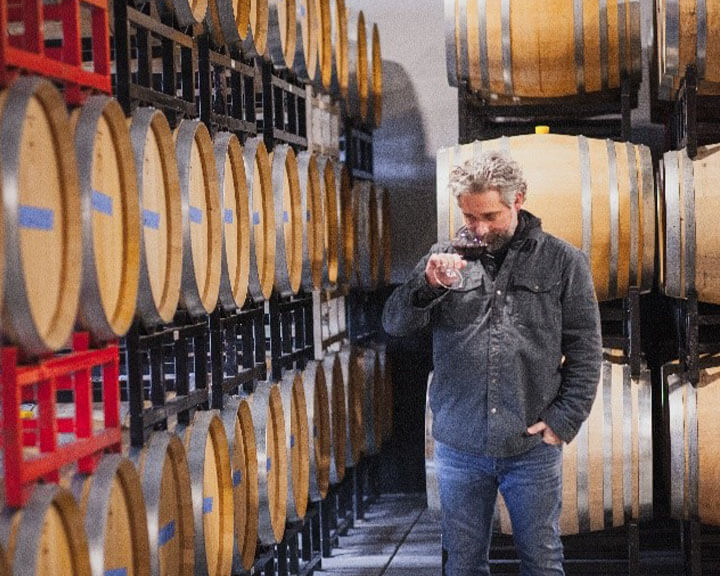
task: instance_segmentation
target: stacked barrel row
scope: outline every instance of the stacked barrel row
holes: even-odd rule
[[[172,431],[155,431],[142,449],[131,449],[124,454],[104,455],[93,476],[68,475],[57,485],[36,486],[28,505],[19,511],[5,509],[0,522],[0,574],[20,573],[54,576],[101,574],[226,575],[238,568],[251,569],[259,545],[272,545],[282,540],[287,520],[303,519],[310,503],[325,499],[330,487],[343,481],[346,469],[357,465],[362,457],[376,454],[389,433],[387,407],[392,394],[384,346],[362,348],[352,346],[319,362],[310,362],[303,372],[288,372],[280,382],[261,382],[253,395],[229,398],[223,411],[197,412],[189,426],[177,425]]]
[[[387,191],[359,181],[352,188],[347,168],[331,159],[278,144],[269,154],[260,138],[250,138],[242,145],[232,133],[217,133],[213,141],[204,123],[184,119],[173,132],[161,111],[140,107],[127,120],[117,102],[106,96],[93,96],[69,118],[61,95],[48,81],[24,76],[0,94],[0,124],[3,239],[0,266],[4,266],[2,329],[7,338],[32,356],[62,349],[76,324],[102,342],[125,334],[136,315],[147,328],[171,322],[178,306],[194,317],[203,317],[220,305],[229,310],[241,308],[249,297],[258,302],[269,297],[273,291],[286,294],[338,285],[372,290],[389,278],[389,226]]]
[[[629,78],[636,90],[639,83],[644,56],[641,41],[640,3],[630,0],[614,2],[557,2],[553,9],[556,18],[545,18],[545,3],[540,0],[520,2],[502,2],[479,0],[445,0],[445,27],[447,74],[451,86],[465,85],[492,101],[517,102],[523,99],[539,99],[583,96],[587,94],[602,94],[619,88],[623,78]],[[667,100],[673,99],[688,65],[697,66],[700,94],[720,94],[720,34],[720,7],[714,2],[697,2],[693,0],[658,0],[655,5],[656,77],[658,97]]]
[[[181,27],[204,22],[215,45],[241,49],[249,57],[261,57],[271,61],[276,70],[291,69],[300,80],[340,99],[348,116],[379,127],[382,116],[382,61],[378,24],[366,22],[362,11],[355,11],[346,6],[345,0],[254,0],[250,2],[233,2],[229,0],[190,1],[182,0],[178,2],[157,2],[161,9],[173,11]]]

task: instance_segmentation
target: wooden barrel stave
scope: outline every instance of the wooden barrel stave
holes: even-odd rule
[[[281,296],[295,294],[299,291],[302,277],[303,224],[302,219],[302,207],[299,178],[295,153],[289,145],[277,145],[271,154],[273,199],[275,214],[275,262],[274,287]]]
[[[338,251],[338,283],[342,283],[343,287],[350,287],[355,273],[355,261],[354,257],[356,250],[354,242],[355,236],[353,210],[353,201],[350,169],[343,163],[336,168],[337,203],[338,207],[338,225],[340,236]]]
[[[307,407],[307,418],[310,442],[309,453],[309,489],[308,494],[310,501],[318,501],[325,498],[329,489],[331,458],[331,422],[329,398],[324,366],[322,361],[311,361],[306,366],[303,372],[303,382]]]
[[[99,341],[106,341],[125,335],[134,318],[138,291],[140,260],[140,214],[135,165],[129,133],[123,110],[117,102],[110,97],[98,95],[90,97],[83,106],[74,111],[72,117],[82,207],[83,247],[82,286],[77,321]]]
[[[352,244],[354,253],[353,262],[355,272],[352,285],[363,290],[372,291],[378,287],[380,276],[380,264],[379,247],[380,237],[376,190],[372,183],[357,181],[352,190],[352,211],[353,225],[352,230],[354,237]]]
[[[383,95],[382,60],[382,56],[379,29],[377,23],[374,23],[372,28],[371,45],[370,79],[369,96],[369,109],[371,110],[370,119],[374,127],[379,128],[382,122],[382,99]]]
[[[244,147],[247,187],[249,196],[251,229],[249,285],[249,291],[252,298],[257,301],[270,298],[274,282],[275,266],[276,228],[273,194],[272,172],[270,160],[262,138],[257,137],[246,140]]]
[[[122,456],[114,454],[104,456],[92,475],[77,474],[72,481],[72,491],[80,504],[87,534],[92,572],[94,576],[102,576],[108,573],[125,573],[140,576],[149,576],[151,572],[147,519],[140,478],[132,462]]]
[[[186,449],[178,437],[167,432],[156,431],[151,436],[146,447],[141,450],[131,449],[129,457],[135,464],[141,479],[147,519],[152,576],[193,576],[195,567],[195,530],[192,511],[192,493]]]
[[[221,271],[222,227],[216,165],[212,142],[206,126],[198,120],[182,120],[175,132],[176,154],[178,163],[183,215],[183,260],[180,304],[190,315],[200,317],[213,311],[218,301]]]
[[[137,186],[142,214],[140,234],[140,270],[136,313],[147,328],[172,322],[179,302],[182,268],[182,214],[179,175],[172,133],[165,115],[154,108],[140,107],[134,111],[130,127],[130,136],[134,152]]]
[[[230,311],[243,306],[247,297],[250,262],[250,232],[249,205],[246,174],[242,147],[234,134],[224,132],[216,134],[214,147],[221,202],[220,206],[223,225],[223,247],[221,251],[221,274],[219,296],[223,308]]]
[[[345,0],[331,0],[331,29],[333,34],[332,41],[333,48],[332,53],[332,68],[331,93],[338,95],[344,99],[348,97],[349,81],[348,52],[348,32],[347,11]]]
[[[315,16],[318,27],[318,61],[319,73],[315,83],[318,89],[326,91],[330,89],[332,80],[333,70],[332,19],[331,0],[314,0],[315,10]]]
[[[176,433],[183,439],[187,452],[191,486],[193,515],[195,527],[195,546],[196,574],[211,576],[221,576],[229,573],[232,566],[234,521],[233,506],[233,497],[230,467],[230,458],[227,437],[222,421],[217,410],[196,412],[193,423],[187,426],[177,426]]]
[[[284,434],[284,444],[287,455],[287,483],[288,491],[286,516],[289,521],[296,521],[304,518],[307,509],[309,486],[309,436],[307,418],[307,406],[301,372],[297,371],[290,371],[285,374],[279,384],[281,394],[285,427]]]
[[[2,330],[8,339],[22,348],[26,355],[35,356],[55,351],[65,346],[74,327],[79,301],[81,280],[82,242],[81,210],[76,160],[66,106],[60,93],[49,81],[33,77],[21,77],[0,94],[0,164],[2,168],[3,233],[4,239],[3,283]],[[36,165],[43,165],[43,170],[35,170]]]
[[[339,268],[339,254],[341,238],[341,233],[339,223],[337,171],[338,169],[330,157],[318,156],[318,169],[320,177],[324,228],[324,237],[325,255],[323,273],[323,283],[326,288],[333,286],[338,282]]]
[[[71,492],[55,485],[41,485],[35,487],[31,496],[25,507],[16,511],[6,509],[0,520],[0,539],[6,551],[10,572],[16,576],[65,576],[69,574],[76,576],[90,576],[94,574],[91,570],[88,543],[81,512]]]
[[[445,240],[454,235],[462,220],[454,198],[450,198],[447,189],[449,171],[456,165],[476,157],[483,151],[498,150],[509,152],[521,167],[528,184],[528,194],[524,207],[542,219],[544,230],[562,238],[589,254],[598,299],[602,301],[626,296],[630,286],[638,286],[643,293],[651,290],[654,276],[654,237],[655,233],[653,175],[650,150],[643,146],[570,136],[535,134],[480,142],[443,149],[438,154],[438,186],[439,240]],[[546,155],[538,151],[551,151],[554,158],[562,157],[563,161],[550,163],[562,168],[549,169]],[[554,202],[546,201],[550,194]]]
[[[346,438],[347,442],[346,453],[346,467],[352,467],[360,463],[361,458],[367,451],[363,409],[365,393],[364,349],[353,345],[341,350],[338,354],[342,371],[343,380],[345,387],[346,416],[347,426]]]
[[[630,377],[630,366],[616,363],[622,355],[619,351],[606,350],[606,358],[603,362],[597,395],[589,417],[574,440],[563,447],[563,508],[560,520],[560,530],[565,535],[585,533],[623,525],[630,521],[647,520],[652,516],[652,433],[650,372],[644,367],[638,380]],[[426,412],[425,445],[428,504],[432,514],[439,516],[440,506],[438,481],[434,465],[434,440],[432,436],[432,412],[428,400]],[[503,501],[499,497],[496,512],[495,530],[508,535],[512,532],[509,516]],[[429,387],[433,384],[430,374]]]

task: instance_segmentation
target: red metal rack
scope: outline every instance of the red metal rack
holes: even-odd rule
[[[108,0],[62,0],[56,4],[44,4],[43,0],[0,0],[0,85],[7,86],[23,71],[50,77],[64,82],[66,99],[71,104],[81,104],[86,97],[88,89],[93,89],[106,93],[111,93],[108,15]],[[83,9],[89,9],[92,56],[92,70],[85,69],[82,51],[83,22],[82,17]],[[55,23],[62,31],[58,46],[46,46],[45,24]]]
[[[119,414],[119,387],[118,383],[119,355],[117,343],[98,349],[89,349],[89,335],[83,332],[74,334],[72,353],[41,360],[31,365],[18,365],[18,348],[8,347],[0,349],[2,413],[2,437],[6,505],[20,508],[28,499],[34,483],[39,479],[55,482],[59,481],[59,471],[63,466],[77,462],[78,472],[92,474],[102,451],[120,452],[122,439]],[[93,431],[93,406],[91,373],[94,367],[102,367],[102,380],[104,427]],[[72,417],[57,417],[57,391],[72,391],[75,411]],[[37,406],[37,417],[21,418],[20,407],[22,402],[34,402]],[[58,433],[74,434],[74,440],[59,445]],[[39,448],[39,453],[26,457],[23,450],[29,447]]]

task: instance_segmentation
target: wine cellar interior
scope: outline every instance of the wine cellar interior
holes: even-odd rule
[[[433,335],[429,327],[394,337],[383,328],[384,306],[434,244],[450,243],[467,222],[449,186],[453,169],[492,150],[507,154],[520,165],[528,188],[524,209],[541,219],[543,229],[585,253],[600,314],[602,358],[594,404],[576,436],[562,447],[562,507],[559,523],[567,575],[720,575],[720,227],[720,0],[90,0],[0,0],[0,576],[309,576],[445,576],[448,553],[443,539],[432,409]],[[501,500],[495,511],[488,565],[493,576],[523,574],[507,509]]]

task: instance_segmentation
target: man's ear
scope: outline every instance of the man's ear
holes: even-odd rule
[[[525,193],[520,191],[516,193],[514,205],[517,210],[519,210],[524,203],[525,199]]]

